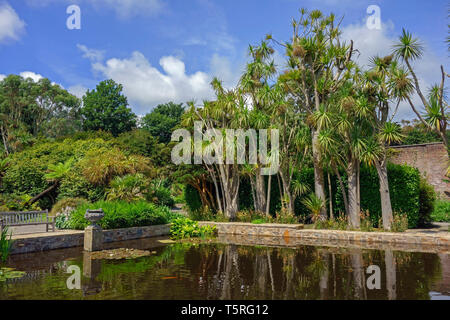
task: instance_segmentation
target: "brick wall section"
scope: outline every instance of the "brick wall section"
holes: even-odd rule
[[[424,175],[429,183],[434,186],[436,192],[443,198],[450,199],[450,183],[443,180],[448,179],[445,176],[449,160],[447,151],[443,143],[431,143],[429,144],[425,144],[393,147],[394,153],[391,159],[392,162],[396,164],[406,164],[413,167],[418,168],[420,172]]]

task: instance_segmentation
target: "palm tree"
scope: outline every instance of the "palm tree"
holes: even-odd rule
[[[318,197],[313,193],[306,198],[302,200],[302,202],[305,206],[311,213],[311,219],[313,223],[323,218],[320,213],[323,208],[326,204],[326,202],[322,199]]]
[[[448,113],[448,104],[445,100],[444,87],[445,89],[445,79],[450,76],[444,71],[444,67],[441,65],[440,69],[441,73],[441,80],[439,85],[434,85],[431,89],[428,98],[424,95],[420,87],[418,78],[411,65],[411,61],[419,60],[423,55],[424,48],[420,41],[416,38],[413,38],[412,34],[403,29],[402,34],[399,38],[399,40],[393,47],[393,53],[406,64],[408,71],[412,75],[415,89],[425,109],[425,114],[422,115],[412,101],[411,95],[405,96],[412,109],[418,117],[421,122],[430,130],[436,132],[441,138],[448,151],[450,152],[448,139],[447,137]]]
[[[318,111],[323,104],[328,104],[331,98],[346,80],[345,76],[351,64],[353,49],[353,42],[345,43],[340,37],[339,22],[337,25],[333,14],[326,16],[318,10],[308,12],[304,9],[300,9],[301,16],[299,20],[292,20],[293,36],[291,41],[283,45],[286,49],[288,61],[288,70],[282,77],[286,90],[297,107],[309,116]],[[320,129],[312,123],[308,122],[312,138],[312,148],[314,172],[315,192],[319,198],[325,199],[323,160],[319,143]],[[326,218],[328,210],[324,207],[321,214]]]
[[[384,57],[377,57],[372,58],[372,68],[365,75],[364,93],[371,104],[375,105],[372,111],[373,121],[373,135],[369,140],[363,156],[365,162],[376,167],[380,185],[380,192],[383,226],[384,230],[390,230],[393,217],[388,178],[387,171],[387,158],[389,146],[393,143],[397,143],[401,141],[403,137],[400,126],[396,123],[392,122],[395,115],[401,102],[409,97],[414,88],[408,72],[404,68],[400,67],[392,55]]]

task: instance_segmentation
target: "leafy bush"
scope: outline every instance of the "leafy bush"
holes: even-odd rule
[[[419,215],[418,226],[423,226],[431,222],[432,218],[430,217],[434,210],[434,204],[436,200],[436,194],[434,190],[433,186],[427,183],[426,179],[421,178],[420,183],[419,203],[420,203],[419,211]]]
[[[434,210],[431,215],[432,221],[439,222],[450,222],[450,201],[444,200],[436,200],[435,204],[434,205]]]
[[[88,203],[88,201],[82,198],[67,198],[60,200],[53,206],[51,212],[50,210],[50,215],[55,217],[60,215],[63,214],[71,214],[69,213],[77,208],[77,207]]]
[[[147,197],[147,199],[159,205],[161,205],[169,207],[173,207],[175,203],[175,201],[171,194],[170,188],[169,190],[168,188],[161,186],[152,189]]]
[[[116,177],[111,181],[109,190],[107,192],[107,200],[112,201],[117,200],[121,200],[129,202],[134,201],[142,200],[146,197],[144,194],[147,188],[147,182],[142,174],[130,174],[122,177]]]
[[[97,209],[102,208],[105,214],[104,218],[98,224],[104,229],[111,229],[144,226],[157,225],[169,223],[173,219],[179,217],[180,215],[172,212],[168,207],[160,207],[154,204],[143,201],[132,202],[118,201],[97,201],[99,202],[84,204],[78,207],[71,215],[66,227],[72,229],[82,230],[90,224],[84,217],[86,210],[91,209]]]
[[[209,237],[215,235],[216,231],[216,226],[198,226],[198,223],[188,218],[184,217],[180,217],[173,220],[171,225],[170,234],[173,239],[181,239],[197,237]]]

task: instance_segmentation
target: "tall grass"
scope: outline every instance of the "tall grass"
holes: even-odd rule
[[[0,235],[0,259],[2,263],[5,263],[10,253],[13,242],[11,238],[12,234],[8,234],[8,228],[4,227]]]

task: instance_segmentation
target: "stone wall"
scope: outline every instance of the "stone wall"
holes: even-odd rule
[[[394,153],[391,159],[392,162],[398,164],[406,164],[410,166],[418,168],[420,172],[424,175],[429,183],[434,186],[435,190],[439,195],[439,196],[450,200],[450,183],[445,181],[450,179],[445,177],[449,160],[447,151],[443,143],[430,143],[428,144],[424,144],[393,147]]]
[[[77,247],[82,247],[84,242],[84,231],[77,231],[51,232],[43,234],[36,234],[15,236],[11,253],[14,254],[18,254],[36,252],[59,249]],[[107,230],[103,230],[104,243],[108,243],[161,236],[164,235],[168,235],[170,230],[170,225],[159,225],[155,226],[151,226],[130,228]]]
[[[302,225],[281,225],[241,223],[226,223],[200,222],[199,225],[216,225],[218,230],[219,238],[223,235],[245,236],[249,239],[257,239],[257,241],[280,238],[287,244],[301,240],[303,243],[308,242],[312,244],[315,242],[319,242],[326,246],[344,243],[366,244],[370,245],[383,243],[397,250],[408,250],[408,248],[426,248],[428,251],[449,253],[450,245],[450,235],[418,233],[411,234],[407,233],[373,232],[326,230],[304,229]]]

